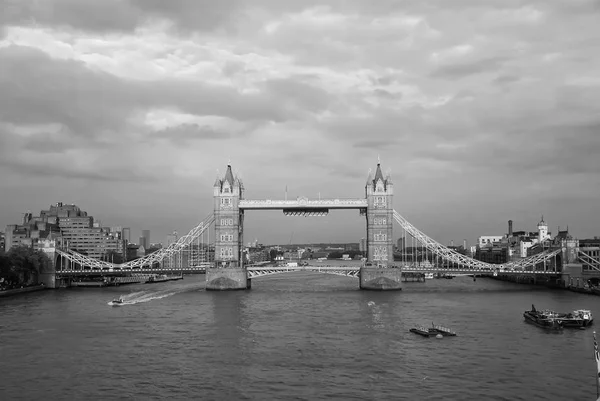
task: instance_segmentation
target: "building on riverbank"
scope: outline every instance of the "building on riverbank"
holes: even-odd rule
[[[121,232],[113,232],[109,227],[104,227],[76,205],[66,205],[60,202],[40,212],[39,216],[35,216],[30,212],[25,213],[21,224],[7,225],[5,231],[6,251],[15,246],[24,245],[30,247],[43,250],[44,246],[44,241],[48,239],[56,241],[59,246],[71,249],[93,258],[106,258],[113,253],[126,257],[126,244]]]
[[[513,231],[513,220],[508,220],[508,233],[504,235],[484,236],[479,237],[477,246],[474,254],[474,258],[481,261],[496,264],[501,264],[519,260],[538,253],[533,247],[540,247],[542,244],[551,242],[552,237],[547,224],[542,217],[537,226],[538,231]]]

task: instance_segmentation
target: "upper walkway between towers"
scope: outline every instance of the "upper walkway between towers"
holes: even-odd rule
[[[350,199],[311,199],[304,197],[299,197],[294,200],[280,200],[262,199],[258,200],[240,199],[238,205],[239,209],[246,210],[268,210],[291,209],[364,209],[368,207],[367,199],[354,198]]]

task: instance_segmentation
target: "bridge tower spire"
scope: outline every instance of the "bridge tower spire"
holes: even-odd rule
[[[374,176],[370,172],[365,188],[365,193],[367,204],[366,216],[367,234],[366,238],[367,260],[368,265],[360,269],[360,288],[370,290],[400,290],[402,269],[390,268],[393,264],[393,185],[390,174],[383,175],[379,156]]]
[[[215,226],[215,244],[214,267],[207,269],[206,278],[206,290],[223,290],[244,289],[248,288],[247,272],[243,265],[243,210],[239,210],[239,201],[243,198],[244,187],[242,181],[234,175],[230,163],[228,163],[225,175],[217,178],[213,187]]]
[[[393,264],[393,184],[390,175],[384,176],[381,168],[380,159],[378,162],[374,177],[370,176],[365,188],[365,193],[368,205],[367,210],[367,260],[372,263],[381,267],[386,267]]]

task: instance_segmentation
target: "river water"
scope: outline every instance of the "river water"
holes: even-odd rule
[[[429,280],[425,283],[406,283],[402,292],[359,292],[357,279],[303,272],[296,272],[253,279],[251,290],[236,292],[204,292],[204,276],[188,276],[184,281],[110,288],[49,290],[0,300],[0,400],[319,400],[592,400],[596,395],[592,330],[566,330],[560,334],[551,334],[524,322],[522,312],[535,304],[538,309],[552,308],[563,312],[586,307],[600,317],[600,297],[484,279]],[[434,322],[451,327],[458,332],[458,337],[423,338],[408,331],[412,326]],[[118,295],[125,295],[126,305],[114,308],[106,304]]]

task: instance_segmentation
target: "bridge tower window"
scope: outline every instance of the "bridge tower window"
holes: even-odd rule
[[[375,217],[374,220],[374,224],[377,225],[383,225],[387,224],[387,219],[384,217]]]
[[[223,234],[221,234],[220,237],[221,241],[226,242],[233,242],[233,234],[227,233]]]
[[[387,239],[387,234],[383,233],[377,233],[375,234],[374,235],[374,239],[376,242],[380,242],[388,240]]]
[[[226,259],[234,257],[233,256],[233,248],[229,247],[222,247],[220,250],[220,255],[222,259]]]
[[[388,260],[387,249],[385,246],[379,246],[374,248],[374,260],[381,260],[386,261]]]

